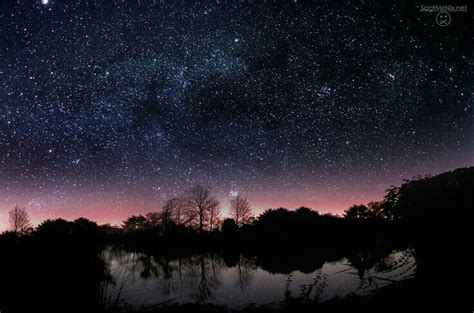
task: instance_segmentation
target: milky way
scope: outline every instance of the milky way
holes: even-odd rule
[[[452,13],[452,24],[444,28],[436,24],[436,13],[420,12],[419,3],[401,3],[316,1],[306,3],[298,1],[124,1],[120,0],[70,1],[11,1],[1,3],[0,120],[0,227],[7,225],[7,211],[16,204],[28,207],[34,220],[62,216],[70,218],[82,215],[104,222],[117,223],[129,214],[156,210],[168,198],[196,183],[212,186],[225,208],[230,197],[238,192],[244,193],[258,210],[270,207],[307,205],[324,212],[339,212],[350,204],[380,199],[386,187],[417,174],[433,174],[473,163],[472,64],[472,22],[467,12]]]

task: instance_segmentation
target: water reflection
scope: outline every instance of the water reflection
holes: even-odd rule
[[[213,253],[199,254],[184,257],[151,255],[109,247],[102,252],[102,256],[109,269],[112,279],[103,284],[108,303],[118,305],[128,304],[134,307],[151,306],[163,303],[185,303],[196,302],[220,304],[239,309],[251,303],[260,304],[278,303],[290,297],[297,297],[304,301],[325,301],[337,296],[342,297],[352,294],[365,295],[394,282],[413,277],[416,269],[416,262],[411,249],[396,250],[384,255],[376,255],[369,253],[360,253],[326,262],[316,255],[308,256],[301,260],[302,256],[285,257],[267,256],[250,257],[242,254],[222,255]],[[287,259],[283,262],[283,257],[297,262],[292,265]],[[279,268],[274,264],[284,264]]]

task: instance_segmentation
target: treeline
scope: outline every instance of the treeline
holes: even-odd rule
[[[249,201],[240,195],[231,201],[230,218],[221,219],[218,201],[211,195],[211,191],[201,186],[193,187],[181,196],[168,201],[159,213],[150,213],[144,216],[134,216],[124,221],[122,230],[127,232],[140,230],[153,229],[162,235],[180,230],[192,233],[221,233],[228,236],[238,234],[247,239],[269,236],[289,237],[300,234],[306,236],[324,234],[346,239],[350,236],[357,235],[386,233],[397,228],[407,231],[420,231],[441,232],[447,227],[460,226],[452,232],[458,234],[470,233],[468,225],[474,215],[474,204],[472,190],[474,190],[474,167],[459,169],[434,176],[416,177],[410,180],[405,180],[401,186],[391,186],[381,201],[355,205],[347,209],[342,216],[323,214],[309,208],[304,207],[294,210],[282,208],[267,210],[255,218]]]
[[[161,227],[165,230],[173,226],[191,228],[196,230],[201,233],[217,230],[222,226],[221,204],[212,194],[210,189],[200,185],[196,185],[177,197],[167,200],[160,212],[155,212],[144,215],[140,215],[132,216],[123,222],[122,226],[123,230],[128,232],[152,228]],[[230,214],[239,226],[252,221],[253,217],[253,213],[248,200],[240,195],[238,195],[231,201]]]
[[[411,180],[407,180],[399,187],[391,186],[382,201],[352,206],[345,211],[343,217],[318,212],[304,207],[294,210],[282,208],[267,210],[255,218],[249,202],[245,197],[239,195],[232,199],[229,218],[222,218],[219,202],[209,188],[198,185],[186,190],[182,195],[168,200],[160,211],[128,217],[120,227],[105,225],[99,226],[94,222],[81,218],[71,222],[62,219],[48,220],[34,228],[30,225],[27,209],[16,207],[10,212],[10,221],[13,234],[17,236],[32,234],[40,236],[64,234],[97,234],[117,236],[134,240],[165,238],[164,243],[176,240],[188,241],[192,245],[192,238],[205,238],[217,241],[221,240],[238,239],[242,241],[283,240],[313,240],[317,235],[326,239],[339,238],[344,241],[356,236],[387,234],[397,228],[402,230],[441,232],[447,227],[460,226],[451,231],[457,234],[467,234],[472,232],[468,224],[473,218],[473,208],[474,167],[459,169],[432,177],[417,177]]]
[[[472,226],[473,206],[474,167],[457,170],[432,177],[420,177],[407,181],[399,187],[391,187],[381,202],[352,206],[341,216],[322,214],[308,208],[289,210],[284,208],[270,209],[256,217],[252,217],[250,203],[242,196],[233,200],[233,208],[241,207],[246,214],[239,213],[218,223],[211,219],[210,204],[216,204],[210,190],[199,191],[199,202],[190,197],[194,192],[187,191],[178,197],[167,202],[160,212],[128,218],[121,227],[99,224],[84,218],[68,221],[61,219],[48,220],[35,227],[30,224],[27,209],[17,207],[10,211],[11,230],[0,235],[0,265],[2,281],[0,285],[0,308],[6,312],[21,312],[39,308],[57,312],[71,311],[90,312],[111,311],[104,303],[103,283],[111,280],[109,269],[100,255],[106,246],[119,247],[127,251],[145,252],[157,259],[174,260],[200,252],[218,253],[229,265],[240,264],[241,255],[252,257],[258,265],[271,272],[290,273],[297,269],[304,272],[311,272],[328,260],[336,260],[344,256],[360,270],[372,268],[374,260],[382,259],[396,246],[417,246],[417,278],[408,283],[415,284],[401,295],[396,294],[391,298],[374,298],[378,308],[384,303],[396,303],[392,299],[416,300],[424,304],[432,299],[455,299],[455,304],[469,299],[471,289],[466,289],[460,280],[472,276],[472,269],[459,266],[459,262],[469,259],[468,252],[474,238]],[[160,307],[158,311],[208,311],[207,307],[185,305],[177,307]],[[343,298],[334,302],[335,307],[353,307],[353,303]],[[308,307],[289,307],[288,311],[315,311],[310,302]],[[204,214],[199,218],[198,203],[204,203]],[[449,269],[449,275],[443,275],[443,268]],[[292,304],[299,299],[289,299]],[[221,308],[215,312],[227,312]],[[420,298],[420,289],[424,296]]]

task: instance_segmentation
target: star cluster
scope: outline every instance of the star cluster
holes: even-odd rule
[[[80,1],[43,0],[39,1],[3,1],[1,5],[0,122],[0,208],[3,213],[16,203],[30,207],[38,218],[83,215],[102,221],[116,222],[131,213],[155,210],[169,197],[196,183],[210,184],[223,202],[238,192],[244,192],[256,207],[308,205],[320,210],[337,213],[351,203],[367,201],[381,196],[387,186],[416,174],[431,174],[461,166],[472,165],[473,146],[471,20],[468,13],[453,13],[453,24],[443,28],[435,23],[435,13],[419,12],[420,3],[351,1],[343,4],[332,1],[160,1],[84,0]],[[2,213],[0,225],[7,223]]]

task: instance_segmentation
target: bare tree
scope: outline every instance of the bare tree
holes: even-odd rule
[[[32,227],[32,226],[30,222],[29,216],[25,208],[20,208],[19,206],[15,206],[14,209],[10,210],[9,213],[9,220],[12,231],[19,235],[23,235],[29,233]]]
[[[238,226],[240,227],[243,225],[251,222],[253,218],[253,213],[250,204],[246,198],[240,195],[238,195],[233,199],[231,201],[230,214],[235,221]]]
[[[163,207],[161,212],[163,221],[171,221],[177,225],[189,226],[195,218],[195,213],[192,209],[191,204],[192,204],[189,200],[184,197],[177,197],[168,200]]]
[[[206,188],[200,185],[196,185],[188,190],[185,195],[185,198],[188,202],[190,206],[191,211],[195,214],[197,223],[197,228],[201,233],[206,227],[208,224],[210,227],[211,220],[211,216],[215,218],[219,208],[220,204],[218,200],[212,196],[209,188]]]
[[[220,227],[221,219],[221,214],[220,207],[218,204],[217,206],[212,206],[209,212],[209,231],[213,231],[215,229]]]
[[[174,222],[172,217],[174,208],[173,201],[175,199],[171,199],[167,201],[166,201],[165,205],[162,208],[160,214],[161,223],[164,225],[168,225],[170,222]]]

